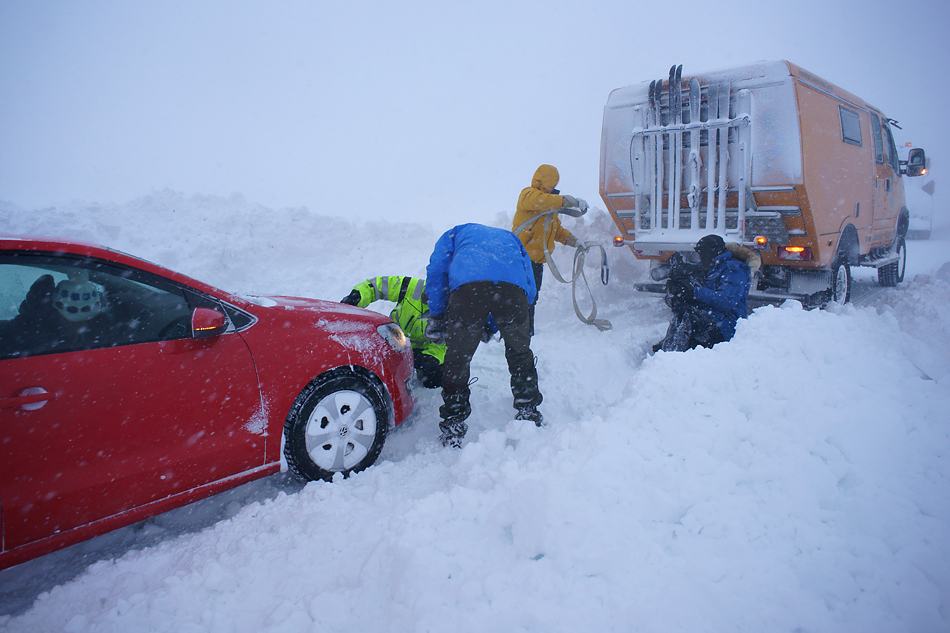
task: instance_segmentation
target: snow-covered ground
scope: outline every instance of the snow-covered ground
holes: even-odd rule
[[[760,308],[739,325],[735,340],[710,350],[648,356],[647,349],[664,333],[669,312],[659,300],[637,297],[629,284],[645,271],[626,251],[610,249],[611,282],[601,287],[596,267],[587,268],[600,316],[614,323],[610,332],[584,325],[573,314],[570,289],[546,274],[533,349],[538,357],[546,429],[513,420],[502,343],[483,345],[474,359],[473,412],[463,451],[437,446],[438,392],[419,389],[416,411],[390,438],[378,465],[343,482],[302,484],[283,473],[0,573],[0,631],[346,632],[357,631],[854,631],[947,631],[950,620],[950,226],[937,224],[931,241],[910,241],[906,282],[858,304],[805,312],[797,304]],[[423,274],[433,242],[446,227],[427,223],[359,222],[298,209],[268,209],[241,198],[186,197],[167,190],[123,205],[84,205],[31,211],[0,203],[0,233],[64,235],[94,240],[242,294],[293,294],[338,300],[357,282],[373,274]],[[607,215],[596,209],[568,225],[581,239],[607,241],[614,231]],[[488,213],[476,221],[508,228],[511,215]],[[859,285],[874,287],[874,271],[856,271]],[[570,252],[556,251],[562,271],[570,268]]]

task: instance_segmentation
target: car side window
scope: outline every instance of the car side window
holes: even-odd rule
[[[160,278],[137,270],[122,268],[100,260],[32,253],[0,254],[0,358],[22,357],[117,346],[189,337],[191,308],[182,289]]]

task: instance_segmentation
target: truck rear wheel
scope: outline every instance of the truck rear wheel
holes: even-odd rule
[[[903,282],[906,263],[906,249],[904,237],[898,237],[895,249],[898,256],[898,261],[878,268],[878,278],[880,285],[887,287],[891,287],[895,286],[899,283]]]
[[[831,300],[840,304],[846,303],[850,300],[852,279],[849,265],[845,257],[839,257],[832,266]]]

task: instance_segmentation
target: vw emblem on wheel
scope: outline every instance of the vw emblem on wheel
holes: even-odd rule
[[[342,437],[346,437],[348,434],[348,427],[346,426],[341,426],[339,430],[339,435]]]

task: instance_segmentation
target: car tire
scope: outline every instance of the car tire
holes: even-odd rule
[[[896,250],[899,258],[897,262],[883,266],[878,269],[878,278],[880,285],[887,287],[892,287],[903,282],[906,263],[906,247],[904,237],[899,237],[897,241]]]
[[[388,395],[372,374],[359,372],[355,368],[347,367],[328,372],[315,379],[298,395],[285,423],[285,457],[290,470],[303,479],[332,481],[334,475],[339,472],[345,477],[362,470],[373,464],[379,456],[389,431],[392,409]]]
[[[844,257],[839,257],[832,266],[832,275],[830,293],[830,300],[841,304],[845,304],[850,300],[851,292],[852,278],[849,264]]]

